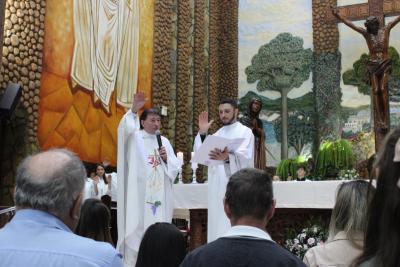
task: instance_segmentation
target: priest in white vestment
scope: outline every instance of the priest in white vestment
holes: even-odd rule
[[[160,149],[155,132],[160,128],[160,116],[158,112],[152,109],[147,109],[138,117],[136,113],[142,108],[145,102],[144,92],[135,93],[132,109],[127,112],[122,119],[118,128],[118,159],[117,163],[118,175],[118,242],[117,247],[123,255],[125,266],[134,266],[136,262],[138,249],[145,230],[152,224],[158,222],[171,222],[173,213],[172,184],[182,164],[177,158],[169,141],[165,137],[161,136],[162,145]]]
[[[214,135],[230,139],[244,138],[244,140],[238,148],[234,151],[215,149],[210,154],[210,159],[217,160],[221,160],[223,164],[208,167],[208,216],[207,241],[211,242],[225,234],[230,229],[230,223],[224,212],[223,203],[227,183],[231,175],[240,169],[254,166],[254,136],[251,130],[237,121],[238,109],[236,100],[222,100],[219,106],[219,117],[224,126],[217,131]],[[206,137],[208,130],[214,120],[208,121],[208,112],[202,112],[199,116],[199,132],[195,139],[194,148],[195,153]]]

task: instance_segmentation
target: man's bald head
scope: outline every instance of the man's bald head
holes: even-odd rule
[[[29,156],[19,165],[16,178],[16,184],[15,201],[17,208],[30,208],[49,212],[61,217],[63,213],[67,213],[72,206],[75,200],[83,190],[86,173],[85,169],[81,161],[71,152],[65,149],[54,149]]]

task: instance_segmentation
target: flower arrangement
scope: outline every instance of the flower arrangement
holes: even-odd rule
[[[311,227],[305,228],[299,234],[293,238],[286,240],[284,247],[292,253],[301,259],[303,258],[308,249],[315,246],[323,244],[327,238],[328,234],[327,230],[318,225],[312,225]]]
[[[358,172],[354,169],[350,169],[346,170],[340,170],[339,175],[339,179],[344,180],[351,180],[358,179],[360,178]]]
[[[355,139],[351,140],[352,146],[353,148],[353,152],[356,162],[360,162],[366,160],[368,160],[375,152],[375,137],[373,133],[369,132],[362,132],[357,135]]]

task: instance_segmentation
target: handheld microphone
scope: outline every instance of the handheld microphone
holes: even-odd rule
[[[161,131],[157,130],[155,132],[159,148],[159,150],[162,146],[162,142],[161,139],[160,132]]]

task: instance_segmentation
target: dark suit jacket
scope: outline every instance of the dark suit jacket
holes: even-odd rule
[[[181,267],[261,267],[265,266],[276,267],[305,267],[304,263],[291,253],[275,243],[271,241],[249,237],[224,237],[216,240],[195,250],[188,254],[180,266]]]

